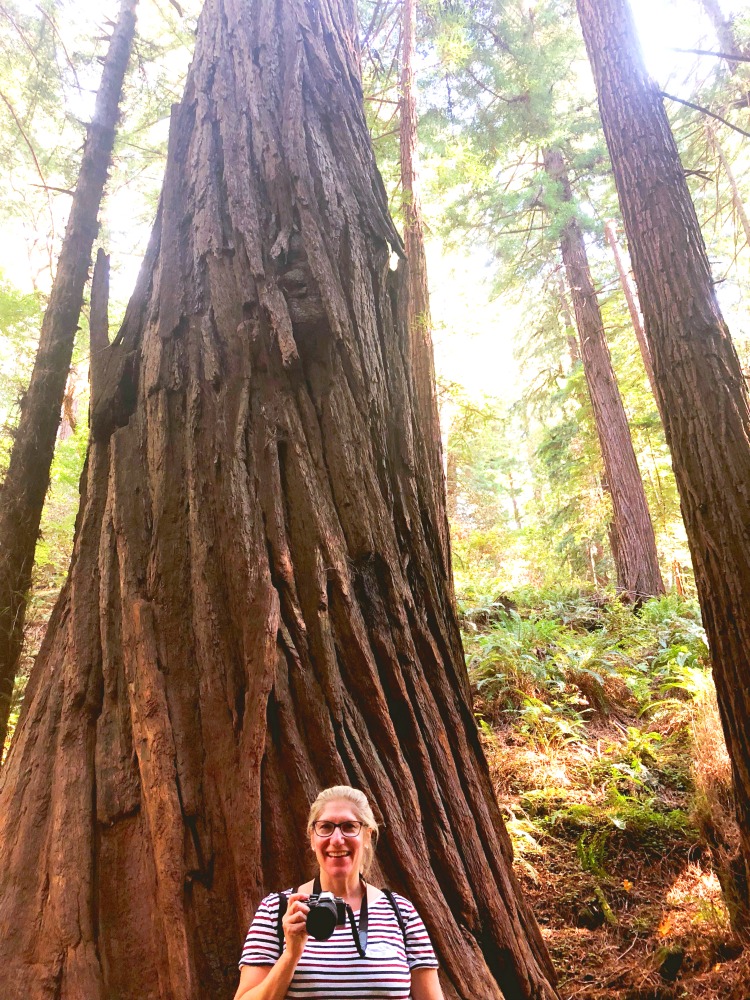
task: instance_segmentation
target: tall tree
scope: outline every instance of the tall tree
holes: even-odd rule
[[[385,823],[378,876],[407,891],[425,915],[441,960],[449,998],[553,998],[553,974],[540,933],[511,873],[511,850],[478,740],[451,593],[451,575],[427,499],[434,488],[414,453],[420,429],[411,389],[402,268],[390,269],[391,250],[402,253],[366,132],[351,9],[346,1],[207,0],[184,98],[174,110],[161,207],[136,290],[94,388],[91,441],[71,570],[29,683],[23,714],[0,783],[0,955],[7,998],[192,1000],[232,996],[241,937],[263,892],[302,881],[308,864],[301,846],[308,802],[318,787],[348,780],[366,789]]]
[[[577,0],[580,19],[599,95],[600,110],[611,158],[653,362],[658,398],[678,484],[702,610],[710,646],[721,716],[733,770],[744,864],[730,908],[736,926],[747,928],[747,865],[750,860],[750,542],[750,404],[739,361],[717,301],[704,242],[659,89],[646,72],[628,0]]]
[[[582,360],[602,454],[608,491],[612,499],[613,517],[611,540],[619,587],[625,592],[640,598],[664,593],[653,527],[624,407],[613,368],[595,288],[592,280],[583,232],[572,213],[564,224],[560,237],[561,253],[573,302]],[[573,196],[563,155],[559,149],[548,149],[544,155],[545,169],[559,189],[559,200],[569,208],[573,205]]]
[[[588,389],[612,503],[612,521],[609,532],[620,587],[631,594],[651,595],[663,592],[654,534],[629,428],[613,369],[587,256],[584,228],[595,229],[574,201],[561,151],[565,152],[584,191],[592,179],[601,190],[598,146],[601,141],[592,87],[572,100],[568,84],[571,68],[584,53],[572,10],[562,12],[558,3],[481,0],[457,13],[449,7],[442,32],[435,31],[457,98],[460,138],[459,147],[472,152],[466,159],[451,149],[463,167],[454,176],[457,190],[449,221],[462,223],[473,236],[481,232],[502,265],[508,284],[547,283],[550,273],[558,269],[561,249],[574,305]],[[462,29],[462,44],[455,44],[457,28]]]
[[[111,159],[123,82],[134,37],[136,0],[121,0],[119,15],[110,40],[92,120],[89,125],[80,170],[48,305],[43,319],[36,358],[15,435],[6,477],[0,490],[0,747],[4,744],[15,677],[22,644],[24,620],[35,550],[73,349],[98,223],[98,212]]]

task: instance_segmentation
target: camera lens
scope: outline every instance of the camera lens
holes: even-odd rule
[[[331,937],[338,922],[337,908],[334,899],[320,899],[309,911],[306,921],[306,928],[309,935],[317,940],[324,941]]]

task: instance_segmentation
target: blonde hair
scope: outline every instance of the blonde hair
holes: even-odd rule
[[[367,874],[373,862],[378,832],[378,825],[366,795],[360,790],[347,785],[336,785],[321,791],[310,807],[307,826],[307,833],[309,838],[313,829],[313,825],[319,817],[325,805],[332,801],[343,801],[349,803],[363,826],[372,832],[364,846],[363,874]]]

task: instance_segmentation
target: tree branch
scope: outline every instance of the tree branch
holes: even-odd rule
[[[37,9],[42,16],[48,21],[55,36],[60,44],[67,63],[72,73],[77,90],[81,91],[81,85],[78,77],[76,68],[68,52],[63,39],[54,20],[49,14],[41,5],[37,5]]]
[[[47,191],[49,214],[50,212],[51,230],[53,238],[55,233],[54,216],[48,186],[32,143],[26,133],[21,122],[16,113],[11,103],[4,93],[0,89],[0,99],[6,106],[29,150],[42,184],[40,185]]]
[[[40,188],[46,191],[51,191],[67,195],[72,197],[75,193],[73,190],[51,185],[31,183],[30,187]]]
[[[693,54],[701,56],[708,56],[713,57],[731,62],[750,62],[750,56],[735,54],[731,54],[723,52],[717,52],[701,49],[671,47],[671,51],[687,54]]]
[[[19,36],[27,49],[38,66],[40,66],[40,62],[38,57],[31,44],[24,33],[21,28],[16,22],[11,14],[4,5],[0,5],[0,13],[8,20]]]
[[[11,103],[4,93],[0,89],[0,98],[7,108],[31,154],[34,163],[38,174],[42,182],[43,187],[47,188],[46,180],[44,176],[35,151],[31,142],[24,129],[22,124]]]
[[[706,115],[720,122],[731,129],[750,139],[750,132],[744,130],[730,122],[728,120],[704,107],[680,98],[663,91],[660,92],[662,97],[681,104]]]

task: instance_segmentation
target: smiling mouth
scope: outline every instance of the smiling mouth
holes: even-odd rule
[[[327,852],[327,857],[334,858],[342,858],[350,856],[350,852],[341,852],[335,853],[331,852]]]

